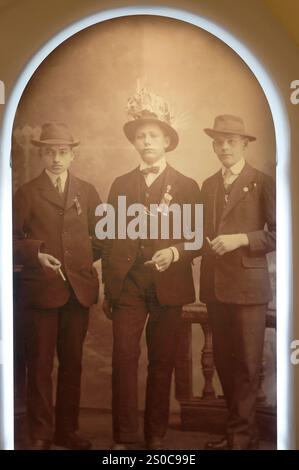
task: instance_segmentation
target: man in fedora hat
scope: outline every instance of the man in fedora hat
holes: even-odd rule
[[[275,185],[271,177],[254,168],[245,161],[245,150],[248,144],[257,139],[247,133],[242,118],[230,115],[222,115],[215,118],[214,127],[205,129],[206,134],[213,139],[213,148],[221,164],[221,170],[205,180],[202,187],[202,196],[204,207],[204,242],[200,280],[200,299],[206,303],[212,326],[214,357],[228,409],[227,434],[223,440],[207,443],[207,449],[246,449],[255,448],[258,444],[256,424],[256,407],[263,348],[267,305],[272,296],[267,264],[266,254],[275,250],[276,231],[275,208]]]
[[[114,449],[134,448],[138,439],[138,414],[137,377],[141,335],[147,320],[146,335],[149,362],[147,379],[144,430],[147,449],[160,449],[164,447],[163,439],[167,431],[171,380],[179,331],[180,330],[182,305],[193,302],[195,298],[191,266],[191,261],[198,253],[194,250],[187,250],[183,238],[176,239],[171,235],[163,239],[159,235],[155,240],[150,235],[146,238],[118,238],[108,241],[104,249],[103,272],[106,299],[104,303],[104,310],[113,323],[113,359],[112,400]],[[128,205],[139,203],[143,207],[148,220],[155,217],[150,205],[171,202],[181,208],[183,204],[190,204],[192,208],[200,201],[199,189],[196,182],[175,170],[166,161],[166,154],[176,148],[179,140],[177,132],[171,125],[169,107],[165,100],[143,89],[128,101],[129,120],[124,126],[125,134],[140,156],[140,164],[134,170],[115,179],[111,187],[108,201],[114,208],[118,208],[118,197],[126,196]]]
[[[37,450],[48,450],[52,443],[71,449],[88,449],[92,444],[77,433],[80,395],[81,366],[83,342],[87,331],[89,306],[97,302],[98,292],[98,277],[93,265],[94,256],[100,257],[100,244],[94,245],[94,254],[91,240],[96,225],[95,208],[100,202],[97,192],[91,184],[76,177],[68,170],[74,158],[73,148],[79,144],[64,123],[51,122],[43,125],[39,139],[32,140],[33,144],[38,147],[40,158],[44,169],[39,176],[20,187],[15,194],[13,205],[14,217],[14,262],[23,266],[18,297],[22,304],[22,320],[25,331],[28,374],[27,393],[27,413],[31,441],[30,448]],[[55,429],[53,422],[52,384],[53,361],[56,347],[59,362],[57,382],[55,418]]]

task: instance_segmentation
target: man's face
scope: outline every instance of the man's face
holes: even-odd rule
[[[45,169],[56,175],[60,174],[67,170],[70,166],[70,165],[74,158],[74,154],[71,147],[68,145],[42,145],[40,149],[40,153],[41,159],[44,165]]]
[[[221,162],[226,168],[230,168],[232,166],[244,157],[244,151],[248,144],[248,139],[238,135],[220,135],[213,140],[213,147],[214,151]]]
[[[149,164],[153,164],[154,163],[164,156],[166,148],[169,146],[170,142],[169,136],[165,135],[163,131],[159,125],[154,123],[145,123],[147,124],[140,125],[137,129],[134,142],[134,146],[140,155],[143,161]]]

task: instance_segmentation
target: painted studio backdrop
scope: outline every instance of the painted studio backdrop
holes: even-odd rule
[[[54,120],[66,122],[80,142],[72,168],[74,174],[92,183],[97,189],[102,200],[106,201],[110,185],[116,177],[133,169],[138,163],[138,155],[123,133],[123,125],[127,121],[126,106],[128,98],[134,94],[137,88],[145,87],[164,98],[171,104],[180,140],[177,149],[168,156],[169,162],[178,170],[196,180],[200,187],[204,180],[219,169],[219,162],[212,148],[211,139],[203,132],[203,128],[212,127],[215,116],[222,114],[232,114],[243,117],[247,131],[258,138],[247,149],[247,160],[256,168],[275,177],[275,137],[271,113],[263,91],[247,65],[226,45],[205,31],[182,22],[158,17],[140,16],[111,20],[86,29],[69,39],[52,52],[36,71],[28,84],[20,101],[15,119],[13,134],[13,185],[14,191],[22,184],[37,176],[41,170],[37,149],[31,143],[31,138],[39,136],[41,123]],[[177,384],[173,383],[171,410],[180,419],[181,404],[187,402],[187,408],[182,407],[188,428],[188,405],[205,409],[206,402],[221,399],[222,392],[217,376],[212,367],[210,332],[203,305],[189,314],[182,339],[181,362],[179,360]],[[112,340],[111,323],[102,312],[100,303],[92,308],[84,350],[81,407],[90,409],[111,410],[111,362]],[[264,415],[275,416],[276,396],[275,353],[275,301],[270,305],[261,378],[260,407]],[[16,379],[15,384],[16,414],[24,412],[25,367],[22,349],[22,332],[15,326],[16,335],[15,348]],[[143,339],[139,384],[140,410],[143,406],[147,362],[145,342]],[[268,257],[275,299],[275,258]],[[198,291],[200,258],[194,265],[195,286]],[[110,421],[107,421],[107,436],[111,435]]]

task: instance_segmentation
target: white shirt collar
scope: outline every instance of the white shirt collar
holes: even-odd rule
[[[64,171],[64,172],[58,175],[52,173],[48,170],[46,169],[45,171],[55,188],[57,183],[57,178],[60,177],[61,181],[62,192],[63,190],[64,192],[66,182],[68,175],[68,171]]]
[[[229,168],[230,172],[234,175],[239,175],[243,169],[245,165],[245,159],[243,158]],[[227,170],[227,168],[223,166],[222,167],[222,175],[224,175]]]
[[[142,170],[149,167],[155,166],[159,166],[159,172],[158,174],[162,173],[162,171],[166,168],[167,162],[166,163],[166,159],[163,155],[163,157],[154,163],[147,164],[146,162],[142,161],[141,162],[139,167],[141,171]]]

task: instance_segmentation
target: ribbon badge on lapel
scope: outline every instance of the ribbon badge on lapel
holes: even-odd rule
[[[169,205],[173,198],[173,197],[170,193],[171,189],[172,189],[171,185],[167,185],[166,190],[160,202],[160,206],[162,206],[158,208],[158,211],[162,213],[163,215],[167,215],[168,213],[168,209]]]
[[[145,207],[145,214],[148,215],[155,217],[158,217],[158,214],[155,212],[159,212],[162,214],[160,215],[165,215],[167,216],[169,212],[168,207],[173,197],[170,193],[171,189],[171,185],[167,185],[166,190],[158,206],[156,204],[156,208],[154,213],[147,207]]]
[[[79,196],[79,192],[74,199],[74,201],[76,208],[78,216],[80,216],[82,213],[82,209],[78,198]]]

